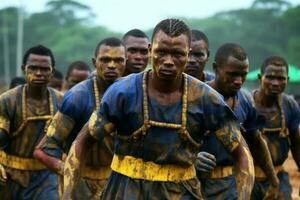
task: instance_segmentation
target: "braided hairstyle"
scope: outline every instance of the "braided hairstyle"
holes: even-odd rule
[[[188,43],[190,46],[191,38],[191,33],[189,27],[182,21],[178,19],[167,19],[163,20],[157,24],[153,31],[152,38],[151,40],[153,44],[153,40],[155,36],[160,30],[162,31],[169,36],[174,37],[176,37],[182,34],[185,34],[188,38]]]

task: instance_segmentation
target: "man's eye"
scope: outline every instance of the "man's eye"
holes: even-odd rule
[[[100,61],[106,63],[110,62],[110,59],[108,58],[101,58]]]
[[[148,54],[148,50],[142,50],[140,51],[142,55],[147,55]]]
[[[158,55],[162,56],[166,55],[166,52],[162,50],[158,51],[157,52]]]
[[[137,49],[128,49],[127,51],[134,54],[135,53],[137,53]]]
[[[197,52],[192,54],[196,57],[200,57],[204,56],[204,53],[200,52]]]
[[[175,57],[179,57],[184,56],[186,55],[182,52],[177,51],[179,52],[174,52],[171,54]]]
[[[120,63],[124,62],[124,59],[122,58],[118,58],[114,60],[116,63]]]

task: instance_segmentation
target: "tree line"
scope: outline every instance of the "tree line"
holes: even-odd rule
[[[21,52],[38,43],[44,44],[53,50],[57,63],[56,67],[62,72],[66,72],[67,67],[72,61],[81,60],[91,64],[91,60],[96,44],[103,38],[110,36],[122,37],[123,33],[111,31],[105,27],[101,26],[93,25],[95,16],[91,8],[81,3],[71,0],[55,0],[47,2],[45,11],[27,14],[26,11],[21,11],[16,7],[8,7],[0,10],[1,21],[0,26],[1,49],[0,60],[1,65],[0,72],[0,78],[3,79],[5,75],[5,66],[9,66],[9,77],[15,77],[18,67],[17,56],[18,27],[20,27],[20,13],[22,17],[23,37]],[[228,42],[235,42],[241,44],[246,50],[249,56],[250,64],[250,71],[258,68],[265,57],[276,54],[285,57],[289,63],[300,66],[300,59],[299,55],[300,49],[300,5],[292,6],[287,2],[282,0],[255,0],[249,8],[221,12],[207,18],[199,19],[182,18],[193,29],[199,29],[205,32],[209,38],[211,54],[208,69],[210,68],[216,49],[223,43]],[[143,30],[151,37],[152,30]],[[81,13],[80,16],[75,13]]]

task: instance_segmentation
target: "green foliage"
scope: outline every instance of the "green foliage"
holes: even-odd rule
[[[213,16],[202,19],[183,19],[189,24],[192,29],[198,29],[204,31],[207,35],[210,41],[211,58],[207,68],[210,69],[211,63],[214,58],[214,54],[219,46],[226,42],[235,42],[241,44],[246,50],[249,56],[250,64],[250,71],[258,67],[265,57],[276,54],[283,56],[292,64],[300,67],[300,59],[299,55],[300,49],[300,6],[291,7],[290,4],[282,0],[255,0],[250,8],[217,13]],[[94,15],[91,9],[85,5],[72,0],[53,0],[47,3],[47,10],[42,12],[30,14],[24,14],[24,38],[23,51],[36,44],[44,44],[53,50],[57,63],[57,68],[64,72],[66,71],[68,64],[76,60],[83,60],[91,65],[91,59],[94,55],[94,49],[99,41],[104,38],[110,36],[114,36],[121,37],[121,34],[110,31],[104,27],[94,25]],[[11,67],[11,77],[15,76],[16,60],[17,26],[18,8],[10,7],[0,10],[0,23],[1,53],[2,51],[4,34],[6,34],[9,42],[9,63]],[[3,66],[4,60],[3,52],[0,56],[1,66]],[[4,72],[4,66],[0,70],[0,78]],[[148,30],[146,35],[151,36],[152,30]],[[4,33],[4,27],[8,30]]]

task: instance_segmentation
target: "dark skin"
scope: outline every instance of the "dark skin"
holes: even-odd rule
[[[126,56],[126,67],[125,69],[124,76],[126,76],[132,73],[138,73],[144,70],[146,67],[148,63],[149,53],[149,42],[147,38],[136,37],[132,36],[128,36],[125,40]]]
[[[213,63],[214,70],[216,75],[214,80],[207,83],[211,86],[224,96],[224,99],[229,106],[234,110],[234,100],[235,96],[238,91],[242,86],[244,82],[249,69],[249,64],[248,59],[241,61],[230,55],[225,62],[221,64]],[[277,197],[278,193],[279,181],[275,173],[274,168],[272,161],[271,156],[266,143],[263,139],[259,131],[255,130],[253,133],[245,134],[245,136],[250,135],[252,136],[245,138],[251,144],[249,147],[251,152],[254,159],[260,166],[267,176],[271,184],[268,194],[264,199],[273,199]],[[210,154],[201,152],[199,156],[200,156],[200,171],[211,171],[216,164],[215,157]]]
[[[66,91],[70,89],[77,84],[85,80],[89,77],[90,73],[90,71],[86,70],[80,70],[75,68],[75,69],[72,70],[69,76],[66,80],[63,87],[64,89],[64,91]]]
[[[196,40],[191,42],[191,50],[189,54],[189,58],[185,68],[184,72],[198,79],[198,80],[205,81],[204,73],[203,71],[208,60],[210,52],[209,52],[207,43],[203,40]]]
[[[278,107],[278,103],[279,96],[283,93],[288,81],[288,75],[287,70],[285,66],[280,66],[268,65],[262,74],[258,76],[260,84],[260,87],[254,96],[257,101],[259,105],[259,110],[264,113],[268,115],[268,114],[272,115],[272,113],[280,113],[280,108]],[[298,169],[300,168],[300,132],[299,127],[293,130],[289,130],[290,134],[289,135],[291,143],[291,151],[294,159],[297,165]]]
[[[27,84],[26,97],[27,105],[26,103],[27,109],[32,109],[38,112],[43,112],[41,113],[49,112],[48,108],[49,101],[48,103],[47,86],[52,76],[53,67],[51,61],[51,57],[42,55],[33,54],[29,54],[25,65],[22,65],[22,69],[26,79]],[[0,130],[0,145],[1,150],[7,143],[9,138],[7,132],[1,129]],[[7,178],[4,167],[0,163],[0,169],[1,173],[0,178],[0,182],[5,182]],[[47,110],[44,109],[47,108]]]
[[[63,80],[58,79],[54,78],[52,78],[49,84],[48,85],[48,86],[53,88],[59,91],[61,91],[63,86]]]
[[[101,45],[98,53],[97,57],[93,58],[92,59],[93,64],[97,71],[96,78],[99,91],[99,94],[103,94],[105,91],[116,79],[121,77],[124,72],[125,60],[125,50],[123,46],[113,47],[105,45]],[[34,152],[34,156],[43,163],[47,166],[47,168],[54,172],[59,174],[63,174],[64,162],[43,152],[40,148],[40,146],[43,142],[42,140]]]
[[[187,36],[183,34],[173,37],[169,36],[162,31],[158,31],[155,36],[150,50],[152,59],[153,69],[148,78],[148,90],[149,96],[158,102],[163,105],[171,104],[180,100],[182,93],[182,74],[188,58],[189,46]],[[253,185],[253,179],[251,173],[253,176],[253,165],[247,145],[242,142],[233,150],[232,154],[235,160],[235,164],[237,172],[237,178],[238,176],[240,181],[239,188],[243,188],[239,190],[239,197],[241,198],[249,193],[246,188],[241,185]],[[67,182],[78,182],[77,175],[79,172],[80,164],[84,159],[84,155],[86,150],[92,141],[92,136],[88,133],[88,129],[84,128],[76,139],[72,146],[75,153],[70,156],[66,159],[73,162],[76,167],[71,167],[77,169],[70,173],[74,175],[67,177]],[[114,131],[116,127],[111,127],[109,131]],[[64,195],[64,199],[68,199],[68,194]],[[71,191],[71,188],[66,188]],[[102,135],[108,134],[107,132]]]

